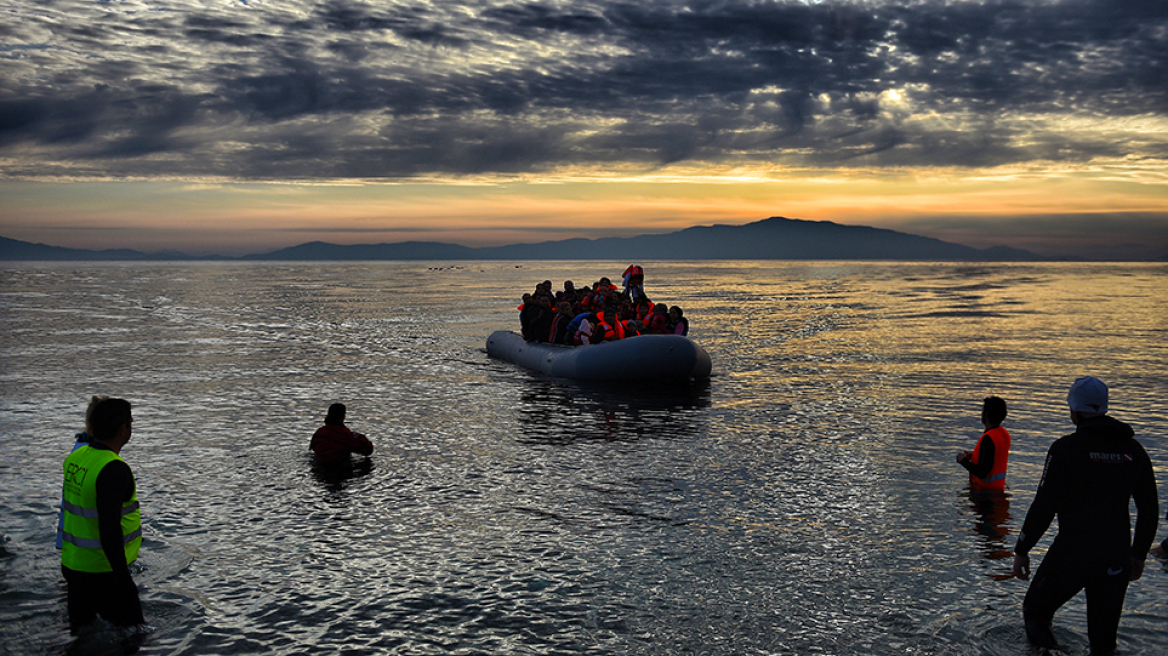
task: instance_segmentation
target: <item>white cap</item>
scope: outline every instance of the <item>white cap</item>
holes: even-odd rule
[[[1108,410],[1108,398],[1109,392],[1107,386],[1100,380],[1092,376],[1077,378],[1071,387],[1067,397],[1067,402],[1071,410],[1078,412],[1098,414],[1105,414]]]

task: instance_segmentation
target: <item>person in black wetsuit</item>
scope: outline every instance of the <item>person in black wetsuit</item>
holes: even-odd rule
[[[1076,379],[1067,397],[1076,431],[1054,442],[1048,451],[1043,474],[1015,547],[1014,574],[1022,580],[1030,579],[1030,552],[1057,514],[1059,531],[1031,582],[1022,606],[1028,639],[1042,649],[1059,649],[1051,627],[1054,613],[1080,590],[1086,590],[1089,639],[1093,656],[1114,653],[1122,607],[1128,583],[1139,579],[1157,527],[1159,513],[1155,478],[1149,456],[1135,439],[1133,428],[1106,415],[1108,408],[1108,388],[1094,376]],[[1135,533],[1132,537],[1129,503],[1134,498],[1137,510]]]

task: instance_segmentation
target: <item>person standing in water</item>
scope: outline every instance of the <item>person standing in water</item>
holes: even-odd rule
[[[1007,406],[1004,400],[995,396],[984,398],[981,420],[985,430],[972,452],[963,450],[956,455],[956,462],[969,471],[969,484],[972,492],[1002,492],[1006,486],[1006,474],[1011,443],[1011,438],[1007,430],[1001,426],[1007,415]]]
[[[125,400],[112,398],[99,401],[91,413],[91,440],[72,452],[64,461],[63,542],[61,557],[62,572],[67,584],[67,609],[71,626],[75,631],[100,616],[117,628],[132,628],[145,623],[137,588],[128,566],[137,559],[142,539],[140,511],[133,472],[119,454],[132,437],[131,404]]]
[[[368,456],[373,453],[373,445],[366,436],[354,432],[344,425],[347,410],[345,404],[335,403],[329,407],[323,426],[316,431],[310,440],[310,448],[315,454],[315,462],[326,465],[348,463],[350,452]]]
[[[1055,441],[1048,450],[1043,474],[1014,550],[1013,573],[1022,580],[1030,579],[1030,552],[1057,514],[1058,532],[1035,575],[1022,604],[1027,638],[1041,649],[1059,649],[1051,627],[1054,613],[1081,590],[1086,590],[1088,634],[1092,656],[1114,654],[1122,607],[1129,582],[1139,580],[1157,528],[1159,511],[1155,477],[1150,459],[1129,425],[1107,416],[1109,391],[1104,382],[1090,376],[1077,379],[1066,397],[1076,431]],[[1133,540],[1129,504],[1134,498],[1137,516]]]
[[[75,440],[71,451],[75,451],[90,442],[93,431],[92,419],[94,410],[99,403],[109,398],[108,396],[100,396],[94,395],[91,399],[87,407],[85,418],[85,426],[83,431],[75,434]],[[56,549],[63,549],[64,523],[65,514],[63,509],[64,497],[62,493],[62,505],[58,523],[56,539]]]

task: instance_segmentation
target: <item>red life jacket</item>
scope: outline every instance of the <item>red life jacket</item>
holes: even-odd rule
[[[995,456],[992,468],[984,479],[970,474],[969,479],[971,488],[983,490],[1004,490],[1006,486],[1006,476],[1011,438],[1008,432],[1001,426],[987,430],[982,437],[989,437],[993,443]],[[981,448],[982,441],[980,438],[970,460],[975,464],[980,464]]]
[[[556,314],[550,324],[549,331],[546,342],[550,343],[556,343],[556,338],[561,323],[565,323],[572,320],[557,309],[552,311]]]
[[[668,320],[665,315],[655,313],[650,316],[649,320],[645,323],[650,333],[655,334],[669,334]]]

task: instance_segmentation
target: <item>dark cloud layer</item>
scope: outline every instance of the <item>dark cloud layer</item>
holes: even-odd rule
[[[774,164],[795,167],[974,167],[1043,162],[1164,161],[1168,148],[1168,4],[1133,0],[1037,2],[1030,0],[975,2],[618,2],[370,3],[345,0],[317,3],[217,3],[209,7],[60,0],[14,8],[0,32],[0,71],[0,159],[5,176],[202,176],[247,179],[386,178],[456,174],[511,174],[592,168]]]

